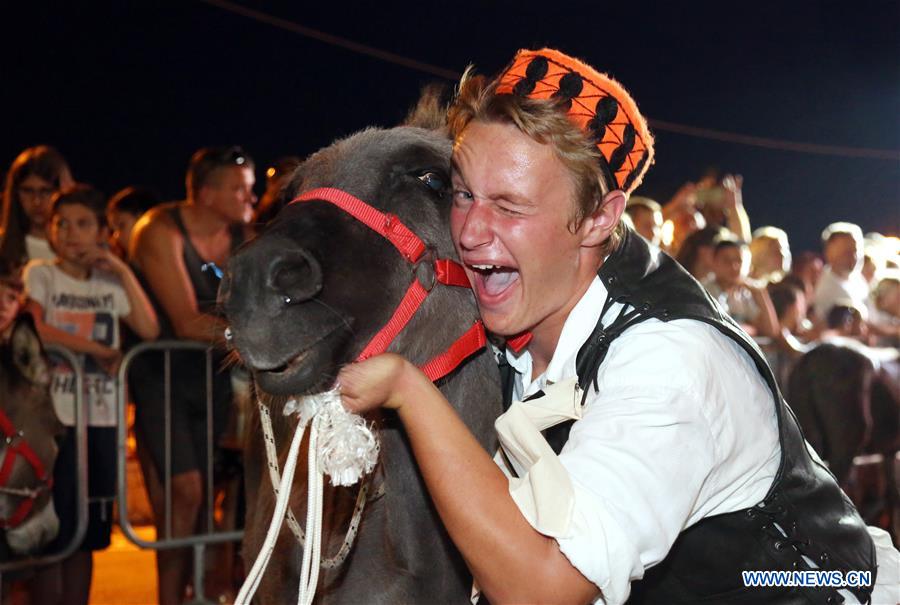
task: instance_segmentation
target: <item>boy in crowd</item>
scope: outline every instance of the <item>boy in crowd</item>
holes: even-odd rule
[[[778,337],[780,331],[774,309],[768,294],[765,289],[750,284],[747,279],[749,271],[749,249],[747,244],[732,237],[722,237],[715,243],[713,255],[713,273],[704,283],[711,296],[718,301],[724,310],[752,336]]]
[[[160,197],[156,193],[147,188],[131,186],[121,190],[109,200],[106,211],[106,219],[112,232],[109,239],[110,245],[120,258],[126,258],[128,254],[132,230],[140,217],[146,212],[161,202]]]
[[[14,264],[10,260],[0,259],[0,340],[6,338],[8,331],[19,311],[22,303],[23,285]]]
[[[105,200],[101,193],[87,185],[76,185],[58,193],[52,202],[49,235],[56,257],[50,261],[34,260],[25,267],[24,278],[29,308],[43,343],[64,346],[80,356],[84,370],[84,408],[88,415],[89,521],[84,540],[70,557],[39,572],[32,586],[33,602],[44,603],[88,603],[92,569],[92,552],[109,546],[115,481],[116,437],[116,383],[114,377],[121,359],[118,320],[122,319],[141,338],[151,340],[157,337],[159,329],[155,312],[129,266],[106,247]],[[52,392],[57,415],[67,428],[54,470],[54,505],[60,518],[60,532],[48,549],[57,553],[70,542],[75,531],[76,463],[74,424],[74,374],[65,364],[57,362],[53,368]]]

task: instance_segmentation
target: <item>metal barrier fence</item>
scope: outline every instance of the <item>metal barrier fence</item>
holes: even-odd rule
[[[212,348],[206,343],[172,340],[159,341],[142,343],[129,350],[122,360],[118,375],[117,495],[119,506],[119,524],[125,536],[133,543],[142,548],[158,550],[189,547],[193,548],[194,603],[213,603],[204,597],[205,551],[207,545],[242,540],[243,531],[214,531],[213,444],[213,373]],[[127,463],[127,428],[126,417],[128,373],[137,357],[151,352],[161,352],[163,357],[164,421],[163,432],[165,459],[160,478],[163,484],[165,511],[162,536],[158,535],[156,540],[149,541],[139,537],[128,516]],[[206,442],[205,505],[206,531],[188,536],[173,537],[172,529],[172,352],[201,351],[205,354],[206,400]]]
[[[75,531],[69,542],[58,552],[35,556],[20,558],[0,563],[0,574],[27,568],[45,566],[64,560],[73,554],[80,545],[86,533],[88,521],[88,491],[87,420],[87,412],[83,409],[84,401],[83,395],[84,375],[83,368],[78,356],[67,349],[54,345],[46,345],[45,350],[50,354],[62,357],[72,369],[74,376],[74,415],[76,466],[77,479],[76,486],[76,522]]]

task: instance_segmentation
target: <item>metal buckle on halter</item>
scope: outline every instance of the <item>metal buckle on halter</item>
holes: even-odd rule
[[[413,274],[425,290],[429,292],[434,288],[437,278],[434,264],[437,257],[436,250],[429,245],[413,266]]]

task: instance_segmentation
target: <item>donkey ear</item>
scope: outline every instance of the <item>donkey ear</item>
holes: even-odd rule
[[[411,108],[401,125],[423,128],[429,130],[441,130],[447,128],[447,111],[450,104],[450,100],[447,86],[437,83],[430,83],[422,88],[420,97],[415,106]]]
[[[31,316],[26,314],[18,318],[12,330],[10,341],[11,343],[13,363],[19,371],[28,381],[41,386],[47,386],[50,382],[50,375],[49,368],[42,345],[35,328]]]

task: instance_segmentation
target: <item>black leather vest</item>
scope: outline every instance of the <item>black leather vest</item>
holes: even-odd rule
[[[773,374],[756,344],[715,304],[703,287],[667,254],[654,255],[645,241],[629,229],[619,247],[604,263],[598,274],[608,291],[607,307],[616,301],[634,307],[605,328],[599,323],[577,355],[578,382],[586,392],[614,339],[632,325],[653,317],[663,320],[691,319],[710,324],[739,345],[748,353],[773,394],[773,403],[778,419],[781,454],[780,466],[769,492],[761,503],[745,510],[708,517],[680,533],[664,561],[646,571],[644,579],[633,583],[629,603],[767,603],[788,604],[841,603],[843,599],[834,588],[744,588],[741,570],[812,570],[801,555],[811,558],[820,570],[872,571],[872,585],[864,588],[849,588],[863,603],[868,601],[876,578],[875,547],[861,518],[828,469],[811,459],[795,416],[781,396]],[[557,454],[567,440],[571,422],[550,428],[543,433]],[[507,406],[512,396],[513,371],[501,362]]]

